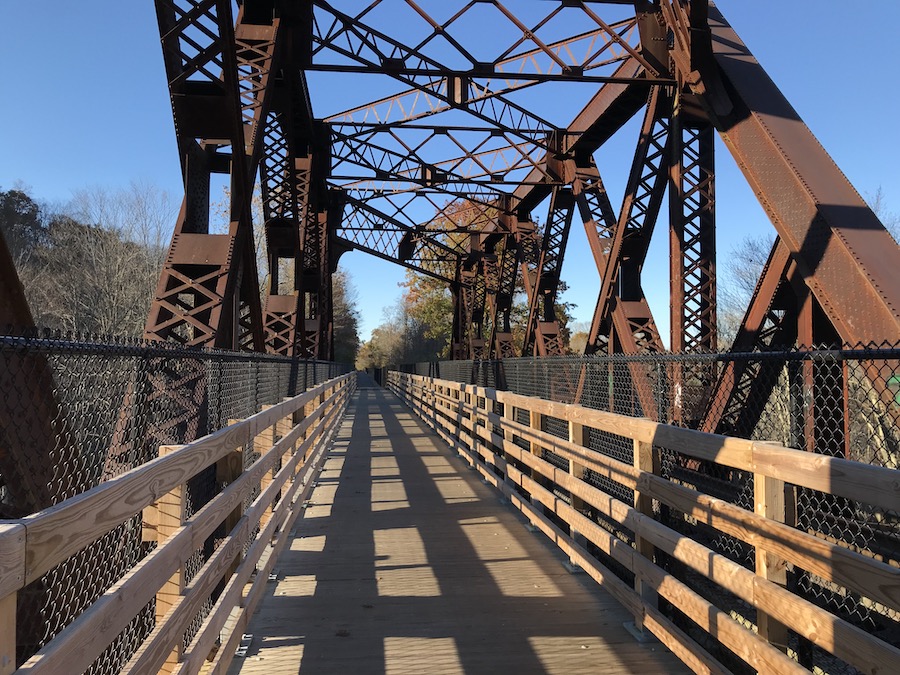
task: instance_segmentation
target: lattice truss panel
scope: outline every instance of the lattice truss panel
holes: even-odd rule
[[[836,211],[816,219],[815,211],[836,188],[843,206],[868,211],[820,148],[822,184],[802,186],[814,163],[800,155],[815,142],[800,121],[797,134],[779,122],[796,116],[716,9],[699,0],[596,2],[493,0],[479,2],[314,0],[301,4],[277,0],[158,0],[161,33],[188,193],[147,335],[196,345],[227,341],[230,347],[259,348],[261,334],[270,352],[327,356],[330,337],[330,272],[346,250],[362,250],[447,282],[455,299],[454,355],[484,359],[514,352],[509,298],[523,292],[529,309],[515,349],[526,355],[560,355],[565,347],[555,309],[571,224],[576,215],[584,226],[601,281],[586,352],[633,353],[676,350],[700,353],[717,348],[714,135],[719,131],[772,215],[783,248],[741,333],[746,349],[773,348],[807,337],[809,342],[867,340],[897,326],[895,284],[882,283],[888,268]],[[649,244],[655,230],[669,230],[672,334],[661,337],[640,282]],[[271,276],[266,300],[257,308],[245,290],[255,257],[246,235],[251,184],[259,176]],[[204,214],[210,172],[233,174],[232,228],[227,241],[210,240]],[[625,137],[638,131],[622,197],[608,194],[595,157],[613,136]],[[843,300],[833,273],[819,274],[825,258],[837,269],[866,269],[858,295],[873,299],[880,309],[861,321],[844,319],[859,303]],[[751,385],[754,377],[742,372],[733,388],[704,373],[687,373],[684,380],[727,397]],[[816,252],[802,244],[815,229],[844,242]],[[199,242],[176,244],[198,234],[221,254],[198,260]],[[234,148],[242,149],[245,161],[233,162]]]
[[[772,347],[797,338],[811,342],[876,340],[897,327],[896,285],[875,241],[859,230],[883,230],[719,13],[700,0],[590,2],[503,0],[473,2],[403,1],[156,0],[160,31],[187,194],[148,324],[146,336],[191,345],[212,345],[327,358],[331,347],[330,275],[342,253],[356,248],[447,282],[460,305],[454,310],[456,355],[488,358],[514,351],[531,355],[559,355],[566,349],[556,310],[567,241],[576,214],[584,226],[601,281],[586,352],[661,352],[665,347],[641,285],[644,261],[654,229],[668,229],[671,259],[670,347],[684,352],[711,351],[717,347],[714,136],[719,131],[769,211],[783,247],[742,334],[746,349]],[[608,194],[596,160],[611,137],[619,142],[638,131],[622,197]],[[270,274],[265,300],[257,300],[250,202],[258,180]],[[209,180],[216,173],[229,174],[231,194],[228,235],[209,233]],[[517,333],[510,324],[510,296],[526,295],[528,314]],[[839,284],[855,270],[864,270],[859,288],[846,293]],[[731,395],[704,374],[687,374],[685,379]],[[878,309],[861,314],[859,297],[871,299]],[[761,332],[761,316],[779,331]],[[812,238],[826,243],[820,249],[803,245]],[[603,171],[616,170],[606,157]]]

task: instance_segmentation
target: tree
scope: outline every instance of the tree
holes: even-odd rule
[[[0,191],[0,228],[17,268],[26,263],[33,252],[46,243],[47,229],[45,218],[42,208],[30,197],[25,189],[14,188],[8,191]]]
[[[359,327],[359,313],[357,307],[357,295],[351,279],[347,272],[339,268],[332,277],[333,289],[332,301],[333,305],[333,332],[335,361],[342,363],[354,363],[357,358],[357,353],[360,348]]]
[[[175,209],[167,194],[151,186],[134,184],[127,189],[111,192],[99,187],[77,193],[71,202],[56,212],[39,204],[21,190],[0,192],[0,227],[16,244],[17,269],[36,322],[40,326],[64,330],[134,336],[142,333],[165,253],[161,235],[174,219]]]
[[[774,235],[762,236],[748,236],[732,247],[723,269],[718,291],[718,312],[720,349],[727,349],[733,341],[753,294],[775,240]],[[872,194],[867,196],[867,200],[870,207],[896,241],[900,240],[900,216],[889,210],[881,186]]]
[[[432,277],[407,270],[405,281],[399,285],[406,289],[401,299],[405,316],[403,323],[406,328],[408,347],[404,355],[407,360],[435,360],[449,356],[451,346],[453,313],[453,298],[446,283]]]

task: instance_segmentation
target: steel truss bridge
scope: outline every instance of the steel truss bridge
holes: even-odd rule
[[[716,298],[716,135],[734,159],[778,234],[731,348],[736,355],[784,353],[799,345],[878,345],[900,341],[900,249],[713,3],[703,0],[476,0],[454,3],[420,0],[154,0],[186,193],[144,331],[147,345],[105,355],[129,363],[106,428],[68,422],[70,410],[102,405],[96,387],[43,342],[3,338],[0,389],[21,401],[0,428],[0,617],[19,639],[0,641],[0,672],[63,672],[69,663],[96,672],[200,671],[233,607],[244,607],[243,585],[270,568],[265,537],[284,545],[287,528],[351,400],[357,381],[334,370],[332,276],[343,252],[360,250],[444,281],[453,295],[452,358],[479,364],[564,354],[555,307],[571,226],[583,225],[601,282],[584,361],[560,368],[541,400],[394,371],[390,387],[544,530],[565,536],[570,556],[605,579],[631,611],[697,672],[725,672],[721,659],[692,642],[681,612],[733,655],[763,673],[814,662],[812,645],[868,672],[890,672],[900,661],[895,639],[867,636],[859,626],[779,594],[792,583],[787,564],[803,567],[834,603],[851,596],[888,623],[898,623],[896,455],[873,468],[852,461],[853,405],[865,405],[881,420],[865,428],[887,442],[898,425],[896,349],[839,376],[808,358],[789,371],[804,417],[792,430],[800,448],[830,455],[827,461],[733,437],[755,427],[778,385],[765,359],[682,360],[662,370],[641,359],[667,352],[643,290],[644,262],[657,222],[667,224],[670,254],[670,351],[699,357],[719,352]],[[668,546],[666,536],[698,520],[754,549],[751,578],[713,552],[705,575],[757,610],[756,632],[740,633],[701,597],[707,588],[682,589],[707,549]],[[866,520],[877,545],[832,535],[810,522],[801,533],[785,489],[824,495],[816,513],[829,522]],[[610,412],[615,367],[642,422],[582,412],[598,363],[608,364]],[[33,321],[5,243],[0,248],[0,323],[28,327]],[[613,205],[605,187],[609,143],[634,130],[634,150],[616,176],[626,184],[622,205]],[[686,493],[707,485],[751,487],[750,516]],[[261,300],[252,217],[258,187],[271,280]],[[210,183],[224,178],[229,185],[228,230],[210,232]],[[515,353],[511,312],[518,287],[528,296],[523,351]],[[562,120],[549,100],[577,100],[586,92],[584,109]],[[647,380],[662,377],[672,400],[662,407]],[[100,586],[84,580],[101,554],[105,569]],[[664,533],[660,505],[685,516]],[[618,460],[600,446],[624,441],[631,454]],[[97,347],[78,343],[62,351],[94,359]],[[670,459],[664,471],[653,457],[660,447]],[[631,491],[599,495],[611,481]],[[88,443],[98,442],[99,462],[88,459]],[[586,532],[582,516],[606,529]],[[241,390],[250,379],[267,395]]]
[[[571,225],[583,224],[601,281],[586,350],[587,354],[661,352],[664,344],[642,288],[643,263],[658,219],[667,222],[670,253],[670,345],[672,352],[717,352],[715,136],[721,137],[779,234],[731,349],[747,353],[803,345],[877,344],[900,336],[900,249],[712,3],[685,0],[512,3],[321,2],[194,0],[157,0],[156,6],[185,186],[185,198],[146,328],[148,339],[323,359],[333,355],[331,274],[343,252],[357,249],[446,281],[454,298],[452,357],[478,359],[514,357],[510,315],[517,286],[529,299],[522,355],[551,356],[563,353],[555,305]],[[609,199],[596,159],[608,141],[631,120],[640,121],[633,156],[619,171],[627,177],[624,201],[617,210]],[[698,374],[720,411],[742,407],[759,374],[739,367],[713,382]],[[261,191],[271,283],[260,302],[250,209],[257,180]],[[209,187],[212,174],[227,174],[230,187],[229,232],[209,234]],[[562,99],[589,86],[593,94],[580,112],[566,120],[540,114],[542,96]],[[720,431],[727,422],[707,415],[701,426]],[[321,118],[313,115],[319,99],[323,108],[349,107]],[[368,91],[393,92],[367,101]]]

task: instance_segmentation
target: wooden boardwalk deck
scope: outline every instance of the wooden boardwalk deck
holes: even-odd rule
[[[231,673],[378,674],[447,673],[660,673],[687,672],[684,666],[658,643],[638,644],[622,625],[632,617],[585,575],[568,573],[562,555],[550,547],[544,536],[528,531],[518,513],[500,503],[497,493],[486,485],[445,444],[420,423],[396,397],[363,377],[305,515],[295,526],[294,538],[275,566],[278,573],[249,628],[252,639],[246,658],[235,658]]]

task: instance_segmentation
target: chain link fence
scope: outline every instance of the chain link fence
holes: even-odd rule
[[[730,354],[651,354],[632,356],[520,358],[497,361],[455,361],[401,366],[398,370],[505,390],[526,395],[742,438],[760,440],[893,469],[900,467],[900,343],[876,348],[803,349],[774,353]],[[787,519],[796,528],[900,567],[900,513],[789,484]],[[800,568],[789,568],[788,585],[794,592],[893,645],[900,646],[900,613]],[[658,447],[661,476],[749,510],[754,510],[753,475]],[[656,518],[747,568],[755,570],[754,547],[695,521],[690,516],[656,503]],[[746,626],[755,626],[755,611],[743,601],[663,555],[662,566]],[[854,673],[858,671],[808,643],[792,631],[789,649],[801,664],[820,673]],[[584,442],[592,449],[629,464],[633,461],[631,444],[612,434],[588,429]],[[682,616],[681,626],[735,672],[749,671],[747,665]],[[634,498],[630,488],[587,470],[583,478],[608,494],[629,504]],[[629,584],[634,574],[596,550],[595,556]],[[633,533],[621,530],[594,513],[594,520],[634,546]],[[564,436],[551,417],[541,421],[545,431]]]
[[[227,425],[231,419],[242,419],[324,381],[352,370],[347,365],[258,354],[189,349],[163,344],[44,333],[7,331],[0,339],[0,391],[3,397],[0,423],[0,519],[19,518],[54,505],[157,457],[161,446],[181,445]],[[22,663],[52,639],[156,547],[154,536],[146,536],[141,517],[134,517],[20,591],[17,602],[17,662]],[[156,624],[156,604],[151,602],[94,664],[90,673],[118,673]],[[187,487],[187,517],[193,515],[222,489],[214,465],[191,480]],[[190,582],[226,534],[218,531],[190,558],[185,570],[185,584]],[[213,596],[183,639],[187,646],[213,603]],[[251,445],[244,450],[245,469],[258,457]]]

